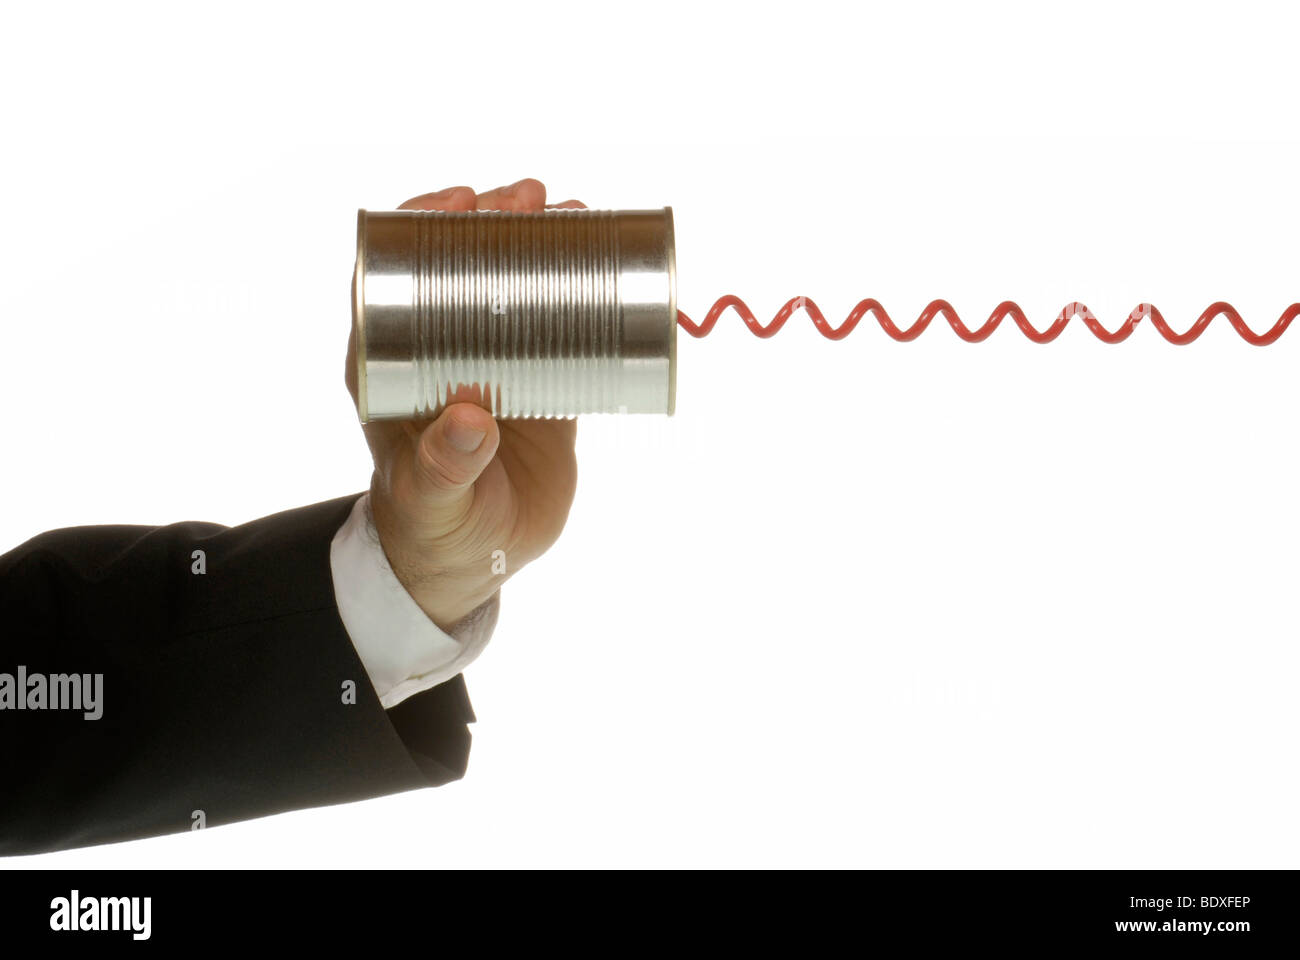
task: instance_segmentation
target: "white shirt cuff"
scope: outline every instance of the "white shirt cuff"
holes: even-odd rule
[[[489,640],[497,620],[500,599],[498,593],[446,633],[435,624],[407,592],[390,567],[372,521],[368,494],[361,496],[332,541],[330,555],[332,577],[339,614],[383,707],[387,710],[411,696],[455,677],[478,656]]]

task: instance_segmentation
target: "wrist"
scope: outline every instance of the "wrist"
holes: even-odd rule
[[[443,631],[451,633],[456,625],[463,621],[499,593],[499,586],[485,585],[473,588],[456,583],[455,579],[439,577],[422,583],[415,579],[407,580],[395,569],[399,580],[424,613]]]
[[[466,617],[497,593],[504,579],[459,565],[450,565],[435,552],[380,534],[379,541],[391,569],[399,582],[420,608],[437,626],[445,631]]]
[[[444,632],[464,619],[489,600],[498,592],[505,577],[492,574],[489,562],[469,566],[425,545],[413,542],[394,533],[392,526],[383,522],[382,498],[378,503],[372,493],[366,512],[366,519],[373,535],[382,549],[389,566],[399,582],[420,608]]]

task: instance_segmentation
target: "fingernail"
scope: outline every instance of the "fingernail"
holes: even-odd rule
[[[448,421],[445,432],[446,438],[452,447],[464,453],[473,453],[480,447],[486,435],[484,431],[466,424],[452,416]]]

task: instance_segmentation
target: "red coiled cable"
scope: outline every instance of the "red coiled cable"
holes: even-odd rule
[[[1215,317],[1224,315],[1239,335],[1251,345],[1263,346],[1273,344],[1300,313],[1300,303],[1291,304],[1272,327],[1262,333],[1254,333],[1232,305],[1220,300],[1208,306],[1186,332],[1180,334],[1172,329],[1155,306],[1148,303],[1139,304],[1115,332],[1107,330],[1084,304],[1077,302],[1067,304],[1048,328],[1041,331],[1030,324],[1022,309],[1013,301],[1004,301],[995,308],[986,322],[973,330],[965,325],[953,307],[945,300],[934,300],[927,305],[915,323],[905,328],[898,327],[881,304],[872,298],[860,300],[840,326],[832,327],[814,302],[806,297],[796,297],[786,302],[767,326],[760,324],[744,301],[733,295],[725,295],[715,302],[698,326],[684,312],[678,311],[678,322],[686,332],[698,338],[708,335],[726,309],[733,308],[755,336],[763,339],[776,335],[797,309],[805,309],[819,333],[831,340],[840,340],[849,335],[867,313],[872,314],[886,334],[899,342],[908,342],[920,336],[936,316],[943,315],[960,339],[973,343],[986,340],[1008,315],[1030,341],[1042,344],[1049,343],[1059,336],[1073,317],[1079,316],[1097,338],[1108,344],[1120,343],[1130,336],[1141,319],[1148,316],[1161,335],[1171,344],[1182,345],[1195,341]]]

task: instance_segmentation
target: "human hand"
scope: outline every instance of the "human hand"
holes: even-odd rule
[[[438,626],[446,630],[493,596],[508,577],[544,552],[558,537],[568,516],[576,488],[575,420],[495,420],[489,412],[472,402],[450,403],[434,420],[370,422],[363,427],[374,461],[370,498],[375,525],[389,563],[406,590]],[[463,211],[478,210],[537,211],[547,207],[545,186],[533,178],[480,194],[463,185],[416,197],[403,203],[399,209]],[[349,338],[346,381],[355,404],[357,397],[355,330]],[[585,206],[573,200],[550,206],[565,208]]]

